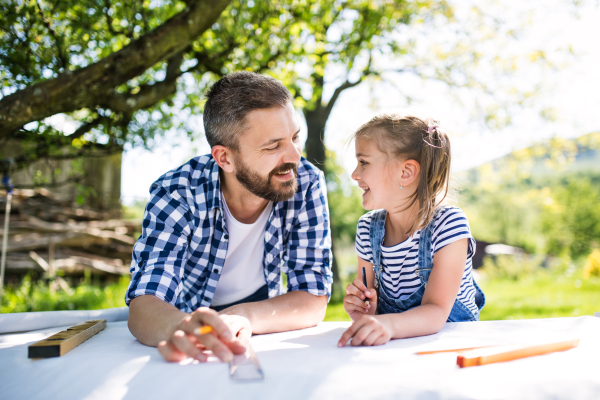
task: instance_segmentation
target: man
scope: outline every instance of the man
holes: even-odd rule
[[[325,181],[322,172],[301,157],[299,147],[299,125],[289,92],[278,80],[248,72],[226,75],[209,90],[203,118],[206,134],[212,154],[198,157],[159,178],[150,188],[151,199],[146,208],[142,233],[134,247],[131,270],[132,279],[125,298],[130,308],[129,329],[141,343],[157,347],[166,360],[176,361],[191,357],[205,362],[208,349],[225,362],[245,350],[241,343],[253,333],[260,334],[305,328],[316,325],[323,319],[331,287],[330,250],[331,245]],[[281,271],[287,274],[287,293],[282,294]],[[200,335],[196,329],[205,325],[211,326],[214,332]]]

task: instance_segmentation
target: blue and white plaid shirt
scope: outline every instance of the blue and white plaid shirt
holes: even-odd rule
[[[224,265],[228,246],[228,234],[223,215],[218,163],[209,155],[194,158],[178,168],[168,172],[151,185],[151,198],[145,210],[141,235],[134,247],[131,267],[132,279],[125,298],[127,305],[136,296],[151,294],[185,312],[190,312],[202,306],[210,306]],[[331,244],[326,187],[323,173],[302,158],[298,166],[298,190],[292,198],[274,204],[266,226],[263,266],[270,298],[282,294],[281,269],[287,274],[287,291],[302,290],[318,296],[325,295],[330,296],[332,279],[330,264]]]

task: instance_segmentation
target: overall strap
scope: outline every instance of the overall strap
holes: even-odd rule
[[[429,225],[422,229],[419,238],[418,265],[419,270],[431,269],[433,266],[431,255],[432,239],[432,234],[433,228],[431,222]]]
[[[374,211],[371,220],[369,234],[369,238],[372,252],[373,264],[374,267],[381,267],[381,245],[385,232],[385,221],[387,213],[385,209],[380,210]]]
[[[419,238],[418,265],[417,272],[423,283],[427,283],[430,274],[433,267],[433,260],[431,255],[432,243],[432,239],[435,219],[439,211],[439,209],[435,211],[431,221],[421,232]]]
[[[387,213],[386,210],[382,209],[373,212],[370,225],[369,234],[369,238],[372,252],[373,268],[375,276],[374,283],[375,288],[379,293],[379,282],[381,278],[381,246],[385,233],[385,221]]]

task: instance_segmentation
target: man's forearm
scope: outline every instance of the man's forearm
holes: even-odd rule
[[[314,326],[321,322],[324,318],[327,305],[327,296],[315,296],[307,292],[301,291],[294,291],[270,299],[258,302],[242,304],[230,307],[222,311],[221,314],[241,315],[249,319],[252,328],[252,332],[256,334],[261,334],[279,332],[301,329]]]
[[[168,339],[173,332],[170,332],[171,327],[175,326],[189,314],[182,312],[172,305],[152,295],[144,295],[132,299],[129,306],[129,314],[128,325],[131,332],[141,343],[150,346],[157,346],[160,341]]]

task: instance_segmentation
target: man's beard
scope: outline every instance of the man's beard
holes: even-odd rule
[[[287,163],[273,169],[266,178],[254,171],[241,161],[241,158],[238,157],[236,161],[237,166],[235,176],[240,183],[249,191],[255,195],[270,201],[277,202],[289,199],[294,195],[298,187],[297,180],[297,164]],[[290,170],[293,172],[294,177],[284,182],[279,181],[279,185],[271,181],[275,174],[281,173]]]

